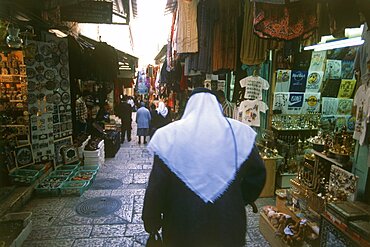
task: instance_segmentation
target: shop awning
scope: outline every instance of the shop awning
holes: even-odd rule
[[[159,64],[164,61],[161,61],[165,59],[162,59],[166,56],[167,50],[167,45],[164,45],[160,51],[159,52],[154,59],[156,64]]]

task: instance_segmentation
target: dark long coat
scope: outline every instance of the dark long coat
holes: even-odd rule
[[[249,157],[241,166],[234,181],[230,185],[226,191],[213,203],[206,203],[185,185],[165,164],[157,155],[154,158],[154,162],[145,196],[142,218],[144,222],[144,227],[147,232],[151,232],[162,227],[163,240],[166,247],[225,247],[244,246],[246,233],[246,218],[245,205],[256,200],[261,192],[265,182],[265,167],[256,147],[254,147]]]

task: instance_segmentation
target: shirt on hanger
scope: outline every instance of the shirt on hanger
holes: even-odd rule
[[[268,107],[265,102],[257,100],[246,100],[242,102],[241,103],[239,107],[239,115],[238,120],[250,126],[253,126],[260,127],[260,112],[261,112],[265,113],[268,108]]]
[[[269,85],[268,81],[259,76],[248,76],[248,77],[241,79],[240,82],[241,87],[245,87],[245,93],[244,98],[247,99],[252,100],[257,99],[262,100],[262,90],[267,90],[269,89]]]

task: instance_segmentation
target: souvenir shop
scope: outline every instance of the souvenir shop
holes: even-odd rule
[[[26,26],[21,22],[5,20],[0,20],[0,167],[0,188],[12,188],[18,185],[31,186],[37,184],[35,191],[40,194],[59,195],[61,191],[80,194],[95,176],[100,164],[104,163],[105,157],[114,157],[120,146],[120,119],[113,113],[114,104],[119,101],[126,81],[131,81],[127,87],[132,87],[131,83],[138,59],[126,53],[119,51],[105,43],[95,41],[81,35],[64,35],[60,37],[49,31],[39,19]],[[99,110],[105,110],[107,114],[101,114],[102,119],[97,119]],[[62,183],[66,190],[61,189]]]
[[[335,243],[344,246],[370,246],[370,207],[369,203],[370,193],[368,167],[370,163],[368,102],[370,97],[369,83],[369,32],[365,21],[369,21],[370,5],[364,1],[356,1],[356,4],[345,1],[275,1],[256,0],[251,1],[168,1],[166,11],[174,15],[169,42],[156,56],[160,71],[153,88],[160,94],[173,95],[181,116],[181,99],[186,99],[194,87],[203,86],[216,92],[221,90],[227,101],[221,104],[234,110],[230,116],[253,127],[258,133],[257,143],[267,171],[267,180],[260,197],[276,197],[276,204],[260,208],[260,231],[272,246],[298,246],[306,244],[313,246],[325,246]],[[211,13],[218,13],[217,18]]]

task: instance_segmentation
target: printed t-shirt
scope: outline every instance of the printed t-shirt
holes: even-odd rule
[[[244,98],[250,100],[258,99],[261,100],[262,98],[262,90],[267,90],[269,89],[269,85],[268,81],[259,76],[248,76],[248,77],[242,79],[240,82],[241,87],[245,87],[245,93]]]
[[[261,112],[265,113],[267,109],[268,111],[268,106],[263,101],[255,100],[246,100],[242,102],[241,103],[238,109],[239,109],[239,121],[240,121],[250,126],[253,126],[260,127],[260,112]]]

